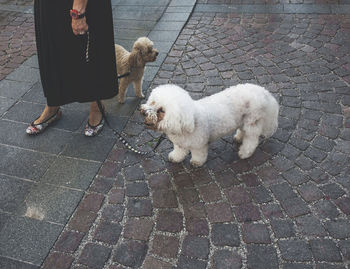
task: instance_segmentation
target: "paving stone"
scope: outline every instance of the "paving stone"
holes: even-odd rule
[[[155,254],[161,257],[168,258],[176,258],[179,248],[179,239],[175,237],[166,236],[160,235],[155,235],[153,241],[152,246],[151,253]]]
[[[321,187],[320,188],[326,196],[331,198],[332,199],[336,199],[344,195],[345,194],[344,190],[341,189],[338,185],[334,183],[330,183],[330,184],[325,185]]]
[[[153,204],[155,208],[174,208],[178,207],[178,205],[175,192],[171,190],[165,190],[159,189],[161,190],[156,190],[154,191],[152,196],[153,200]]]
[[[183,218],[182,213],[169,210],[164,210],[159,212],[156,222],[156,228],[161,231],[172,232],[179,232],[182,230],[183,226]]]
[[[271,190],[274,194],[277,199],[282,201],[288,199],[297,197],[296,196],[296,194],[290,186],[286,183],[281,183],[283,184],[272,185],[270,188]]]
[[[206,206],[206,211],[208,215],[209,221],[212,223],[224,222],[231,221],[233,220],[233,216],[232,211],[228,203],[218,203],[216,204],[211,204]]]
[[[237,248],[240,244],[240,240],[237,226],[232,224],[228,224],[216,223],[218,224],[214,224],[213,223],[211,235],[212,233],[212,241],[214,245],[219,246],[230,246],[232,247],[237,246]]]
[[[100,177],[97,178],[96,177],[92,185],[90,186],[89,191],[98,193],[103,194],[107,194],[114,185],[115,181],[112,179]]]
[[[312,259],[312,253],[310,248],[306,242],[299,240],[287,240],[283,241],[279,241],[278,243],[282,256],[283,259],[287,261],[298,261],[296,262],[311,261]]]
[[[147,244],[136,241],[130,241],[132,240],[124,242],[118,246],[114,254],[113,261],[115,261],[125,266],[134,267],[140,267],[143,262],[148,249]]]
[[[326,239],[312,239],[314,240],[310,240],[310,244],[315,260],[318,261],[338,262],[342,261],[342,259],[339,251],[336,245],[332,240]]]
[[[333,220],[327,221],[325,225],[327,230],[332,237],[334,238],[341,239],[350,238],[350,224],[348,220],[344,219],[340,219],[336,220]]]
[[[70,189],[49,185],[39,183],[35,186],[31,190],[26,197],[25,203],[20,206],[17,211],[20,215],[27,216],[56,223],[66,224],[75,209],[80,201],[83,195],[81,191]]]
[[[186,174],[188,173],[184,174],[178,174],[174,175],[174,181],[175,185],[179,188],[192,187],[194,187],[190,174]]]
[[[122,204],[124,201],[125,194],[125,190],[123,189],[112,189],[109,194],[108,201],[111,204]]]
[[[316,269],[346,269],[345,264],[344,266],[342,265],[338,265],[327,263],[319,263],[321,264],[316,264]]]
[[[209,240],[205,238],[193,236],[186,236],[184,240],[182,248],[182,253],[186,256],[194,258],[204,259],[208,259],[207,258],[209,254]]]
[[[269,219],[278,218],[284,217],[283,216],[283,214],[281,208],[278,204],[266,204],[261,206],[261,209],[265,217]]]
[[[320,200],[324,195],[318,187],[313,183],[309,182],[298,187],[298,191],[302,197],[305,201],[310,202],[318,200]]]
[[[181,255],[179,259],[178,266],[178,268],[189,269],[205,269],[206,267],[206,262],[192,258],[184,257],[186,256]]]
[[[339,214],[339,213],[336,206],[330,201],[326,200],[322,200],[317,202],[314,204],[314,207],[317,213],[321,215],[323,217],[332,219],[336,218]]]
[[[185,206],[188,205],[198,204],[200,201],[199,195],[198,191],[194,188],[187,188],[181,190],[178,195],[179,199],[179,203]]]
[[[0,235],[0,253],[4,256],[14,260],[18,260],[40,266],[49,252],[54,243],[63,229],[62,225],[55,224],[24,217],[10,217],[2,229]]]
[[[66,254],[55,252],[53,253],[51,253],[43,265],[42,268],[52,268],[54,267],[60,269],[69,269],[74,259],[73,257]]]
[[[0,161],[0,172],[7,175],[19,177],[33,180],[38,181],[42,176],[55,159],[52,155],[44,154],[45,153],[34,152],[17,148],[0,145],[0,154],[2,157]],[[35,167],[35,169],[31,168]]]
[[[290,220],[277,219],[273,219],[272,221],[271,219],[271,225],[274,233],[277,238],[288,238],[290,237],[295,236],[295,230],[293,224],[294,223]]]
[[[49,168],[41,180],[43,182],[56,185],[69,187],[84,190],[86,190],[91,183],[98,170],[100,166],[100,163],[94,162],[63,157],[58,157],[55,161]]]
[[[345,258],[349,260],[350,254],[350,240],[341,240],[339,243],[340,248],[342,253]]]
[[[249,194],[244,188],[240,187],[234,187],[225,190],[225,193],[230,202],[234,205],[239,205],[245,203],[249,203],[251,200],[251,198]]]
[[[153,221],[149,219],[145,219],[129,218],[126,223],[125,225],[124,232],[124,237],[127,238],[131,239],[147,241],[151,233],[152,229],[154,225]]]
[[[307,216],[303,216],[296,218],[296,219],[297,226],[301,233],[307,236],[319,236],[319,237],[327,235],[326,231],[322,224],[317,217],[316,217],[312,215],[305,215]]]
[[[295,185],[299,185],[308,181],[309,179],[308,177],[299,170],[297,169],[290,169],[282,174],[285,179],[292,185],[295,186]]]
[[[0,198],[0,210],[7,212],[15,212],[20,205],[24,202],[25,198],[34,186],[34,184],[30,182],[11,177],[3,175],[0,175],[0,191],[2,194]]]
[[[56,243],[55,246],[55,250],[62,252],[69,253],[74,253],[78,247],[81,242],[81,241],[85,235],[84,233],[75,232],[70,230],[68,230],[66,231],[60,235],[60,237]]]
[[[266,246],[256,245],[252,244],[247,246],[247,263],[248,267],[253,268],[261,269],[266,268],[277,268],[278,266],[278,262],[276,249],[275,249],[271,246]]]
[[[250,188],[249,190],[251,195],[255,201],[255,202],[259,204],[266,203],[267,203],[273,200],[273,199],[269,191],[263,186],[257,186],[259,187]]]
[[[37,266],[30,264],[14,260],[3,257],[0,257],[0,268],[18,269],[37,269],[41,267]]]
[[[217,250],[214,254],[213,259],[214,267],[217,269],[223,269],[228,268],[237,269],[241,268],[242,264],[242,259],[240,255],[234,252],[227,250]]]
[[[236,177],[235,173],[231,172],[233,171],[228,170],[223,173],[216,175],[216,180],[222,188],[224,188],[229,187],[234,185],[238,185],[239,183],[238,179]]]
[[[208,184],[210,185],[203,186],[199,188],[199,192],[203,201],[206,202],[213,202],[217,201],[221,199],[221,194],[219,189],[217,185],[215,184]]]
[[[169,175],[165,174],[157,174],[153,175],[148,179],[149,185],[152,189],[161,189],[165,188],[167,189],[171,187],[171,183]]]
[[[94,239],[98,241],[106,243],[112,245],[114,245],[118,242],[122,229],[121,225],[117,223],[112,223],[104,221],[101,221],[99,225],[98,225],[94,235]]]
[[[143,266],[144,269],[151,269],[155,268],[164,269],[170,269],[172,268],[171,264],[163,261],[158,260],[153,257],[149,256],[148,255],[145,259]],[[110,268],[110,269],[114,269],[114,268]],[[117,268],[115,268],[115,269],[119,269]]]
[[[342,212],[346,214],[346,215],[350,215],[350,197],[344,197],[337,199],[335,202]]]
[[[152,214],[152,204],[150,200],[142,199],[131,199],[128,201],[127,208],[128,216],[131,217],[151,216]]]
[[[186,229],[190,235],[202,235],[204,236],[209,234],[209,226],[207,220],[203,219],[186,219]]]
[[[148,196],[149,194],[148,188],[146,183],[144,182],[132,182],[134,183],[130,183],[126,184],[126,195],[130,197],[137,197]]]
[[[97,216],[97,214],[96,213],[82,210],[77,210],[73,216],[70,220],[68,224],[68,227],[71,229],[81,232],[85,233],[88,232],[90,228],[95,220]]]
[[[242,181],[244,182],[247,187],[255,187],[259,185],[260,185],[259,179],[258,178],[256,174],[246,174],[241,176]]]
[[[286,212],[291,218],[299,216],[304,215],[310,212],[310,210],[307,205],[301,198],[297,197],[296,198],[292,198],[287,200],[283,200],[281,203],[282,206]]]
[[[104,196],[99,194],[90,193],[85,196],[79,206],[80,209],[83,210],[88,211],[95,212],[97,213],[101,207],[104,200]]]
[[[117,222],[121,221],[124,215],[125,208],[123,205],[115,204],[117,205],[111,204],[113,205],[108,205],[103,208],[102,214],[102,218],[108,221],[112,221]]]
[[[111,252],[111,249],[104,246],[92,243],[87,243],[89,244],[86,244],[78,261],[81,264],[94,268],[102,268],[109,257]]]
[[[246,204],[244,204],[234,208],[234,213],[236,217],[239,222],[246,222],[255,221],[261,219],[259,211],[257,207],[250,203]]]
[[[62,152],[62,156],[66,156],[71,157],[96,161],[103,161],[105,160],[115,141],[114,138],[109,138],[100,136],[94,137],[94,143],[91,143],[90,139],[85,137],[81,137],[81,134],[73,135],[73,136],[70,142]]]
[[[246,243],[265,244],[271,243],[270,236],[266,225],[264,224],[256,224],[248,223],[250,224],[245,224],[244,223],[242,232],[243,234],[243,239]]]
[[[312,265],[303,263],[286,263],[284,264],[283,265],[283,269],[312,269],[313,267]]]

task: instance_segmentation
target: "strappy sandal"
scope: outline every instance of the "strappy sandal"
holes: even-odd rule
[[[59,107],[56,112],[54,114],[44,121],[38,124],[34,124],[34,123],[38,118],[35,120],[27,127],[26,132],[29,135],[36,135],[41,133],[44,132],[45,129],[60,119],[62,115],[62,112]]]
[[[101,112],[102,116],[101,120],[97,125],[93,126],[89,123],[89,118],[87,124],[84,129],[84,135],[88,137],[93,137],[99,134],[102,130],[104,126],[105,121],[104,120],[103,114]]]

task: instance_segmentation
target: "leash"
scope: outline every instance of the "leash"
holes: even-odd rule
[[[152,151],[141,151],[136,149],[128,143],[122,135],[112,127],[107,118],[104,109],[100,100],[95,101],[97,102],[98,107],[107,126],[113,131],[114,135],[118,137],[119,141],[121,141],[124,146],[129,150],[140,155],[146,155],[150,153],[155,151],[156,149],[165,138],[164,134],[161,135],[158,140],[156,145],[155,146]],[[85,56],[86,64],[90,62],[89,54],[90,42],[90,34],[88,30],[86,33],[87,37],[87,41],[86,48]],[[119,79],[130,75],[130,72],[128,72],[117,77],[117,89],[119,89]]]
[[[129,144],[121,134],[112,127],[107,118],[105,113],[104,109],[100,100],[97,100],[96,102],[104,120],[107,126],[113,131],[114,135],[118,137],[119,141],[121,141],[124,146],[129,150],[140,155],[146,155],[150,153],[155,151],[156,149],[165,138],[166,137],[162,134],[159,138],[156,145],[155,146],[152,151],[142,151],[138,150]]]

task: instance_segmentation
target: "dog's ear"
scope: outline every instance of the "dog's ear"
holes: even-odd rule
[[[135,49],[134,47],[130,54],[128,61],[129,61],[129,66],[134,67],[144,67],[144,65],[145,65],[143,60],[141,51],[140,49],[136,47]]]

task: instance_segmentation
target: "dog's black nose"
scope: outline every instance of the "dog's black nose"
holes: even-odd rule
[[[159,52],[157,50],[155,54],[157,57],[159,54]]]

